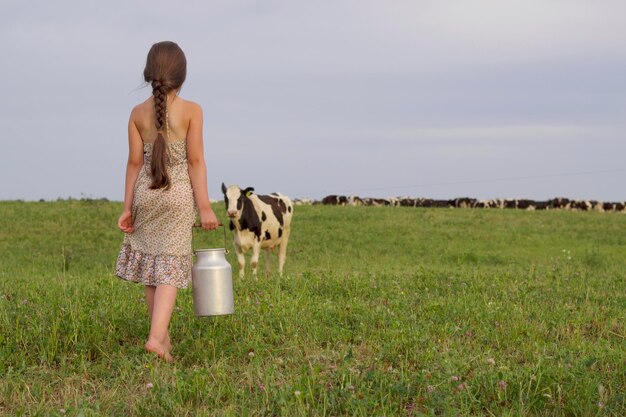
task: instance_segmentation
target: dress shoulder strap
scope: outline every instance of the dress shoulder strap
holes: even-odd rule
[[[168,141],[171,142],[175,139],[172,134],[169,124],[169,114],[166,106],[166,116],[165,120],[166,124],[166,130]]]

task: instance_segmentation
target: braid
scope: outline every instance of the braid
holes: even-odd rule
[[[152,82],[154,100],[156,115],[156,127],[159,132],[166,124],[165,120],[166,114],[167,99],[167,95],[168,89],[161,81],[156,80]]]
[[[170,180],[167,169],[168,161],[168,149],[165,139],[167,135],[167,94],[173,91],[180,91],[186,77],[186,59],[184,53],[175,42],[165,41],[153,44],[148,53],[143,74],[144,81],[151,84],[154,101],[155,117],[155,124],[157,132],[157,136],[153,146],[150,167],[152,182],[150,189],[170,188]]]
[[[167,104],[167,93],[169,90],[166,84],[158,80],[152,81],[155,110],[156,115],[155,124],[157,131],[157,137],[154,143],[151,162],[151,171],[152,181],[150,189],[169,188],[170,184],[170,179],[167,170],[168,157],[166,145],[162,130],[166,126]]]

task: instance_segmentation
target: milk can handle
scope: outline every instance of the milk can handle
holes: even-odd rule
[[[218,227],[222,226],[224,234],[224,252],[227,256],[229,253],[229,251],[226,246],[227,244],[226,232],[226,228],[223,223],[218,223]],[[195,224],[194,223],[193,228],[200,228],[202,227],[201,224]]]

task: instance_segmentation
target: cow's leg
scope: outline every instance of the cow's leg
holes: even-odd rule
[[[239,270],[239,277],[243,279],[245,272],[245,259],[243,251],[240,245],[236,244],[235,245],[235,250],[237,255]]]
[[[265,257],[264,255],[265,262],[265,266],[266,274],[269,276],[271,272],[271,266],[270,262],[271,256],[271,248],[266,248],[265,250],[264,248]]]
[[[285,262],[286,256],[286,251],[290,232],[290,228],[285,228],[283,231],[282,239],[281,240],[278,259],[279,259],[279,274],[282,278],[283,272],[283,267]]]
[[[257,269],[261,246],[260,242],[256,242],[253,246],[253,252],[251,260],[252,275],[256,278],[257,274]]]

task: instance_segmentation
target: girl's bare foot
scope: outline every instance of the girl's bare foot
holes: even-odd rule
[[[166,339],[164,345],[165,348],[168,353],[171,352],[172,348],[171,342],[170,339],[169,332],[166,337]]]
[[[149,339],[144,346],[147,351],[155,353],[158,357],[164,360],[169,363],[173,361],[173,358],[170,353],[167,345],[159,343],[157,341]]]

